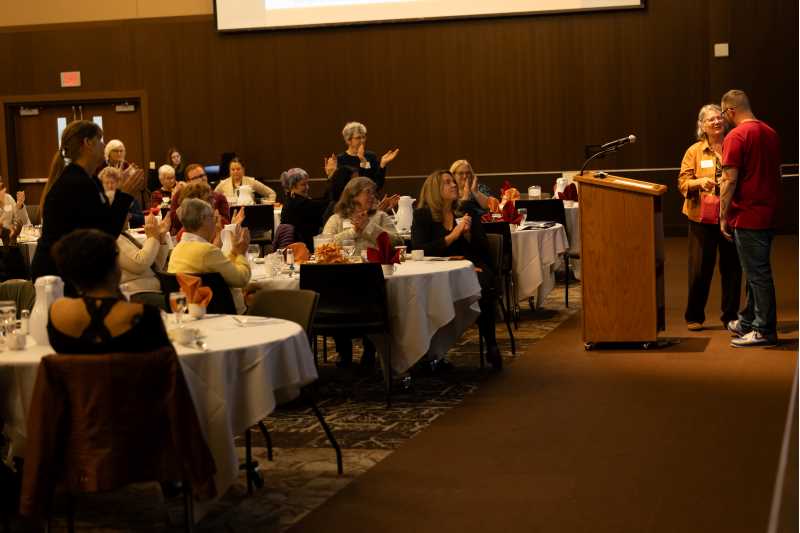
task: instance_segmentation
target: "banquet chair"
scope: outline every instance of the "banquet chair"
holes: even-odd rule
[[[319,295],[319,302],[312,328],[315,335],[330,336],[338,335],[355,337],[371,334],[382,334],[384,339],[384,348],[381,352],[386,394],[387,407],[391,405],[391,396],[392,374],[390,344],[390,327],[386,286],[381,265],[376,263],[344,264],[312,264],[306,263],[301,266],[300,288],[316,291]]]
[[[549,199],[547,200],[519,200],[515,202],[515,207],[520,208],[527,208],[527,220],[536,221],[552,221],[561,224],[566,232],[567,228],[566,220],[566,216],[563,199]],[[579,254],[571,254],[568,249],[563,255],[565,271],[565,307],[569,307],[569,294],[570,262],[571,258],[580,259]]]
[[[502,277],[500,270],[503,260],[503,239],[501,235],[487,233],[490,256],[492,263],[489,265],[495,273],[495,286],[498,287],[502,284]],[[498,304],[501,310],[507,329],[511,346],[512,354],[516,356],[515,341],[512,329],[509,309],[502,290],[498,290]],[[484,364],[482,342],[480,342],[481,348],[480,352],[481,358],[481,368]]]
[[[0,281],[5,281],[13,279],[30,279],[29,265],[25,259],[25,255],[21,247],[26,245],[20,245],[14,244],[0,247]]]
[[[192,532],[194,523],[193,501],[211,498],[216,495],[214,478],[216,467],[202,430],[177,354],[171,346],[150,352],[83,355],[51,355],[43,357],[38,369],[27,420],[27,430],[20,509],[22,516],[43,516],[49,519],[56,488],[66,493],[68,531],[74,531],[73,494],[109,491],[134,483],[149,481],[169,482],[182,481],[185,529]]]
[[[212,293],[212,297],[207,307],[207,313],[214,314],[237,314],[230,288],[225,281],[221,274],[214,272],[207,273],[185,273],[189,275],[200,277],[202,281],[202,285],[211,289]],[[156,272],[164,295],[166,308],[170,310],[169,297],[170,292],[177,292],[181,290],[175,273]]]
[[[281,223],[275,230],[273,242],[273,248],[276,250],[287,246],[297,241],[295,229],[293,225]]]
[[[22,310],[26,310],[31,311],[35,301],[35,289],[32,281],[21,279],[10,279],[0,283],[0,300],[14,300],[17,310],[17,317],[18,319]]]
[[[247,311],[248,315],[278,318],[294,322],[300,325],[306,333],[311,345],[313,319],[316,312],[319,296],[316,292],[307,290],[259,290],[253,296]],[[342,454],[336,439],[318,407],[309,388],[305,387],[301,391],[302,399],[307,403],[318,420],[336,454],[338,474],[343,474]],[[259,422],[258,426],[267,444],[267,454],[268,460],[272,461],[272,442],[267,429],[263,422]],[[248,463],[250,456],[247,452],[250,446],[250,439],[246,437],[246,455]],[[252,490],[248,481],[248,491]]]
[[[516,292],[516,288],[513,278],[513,259],[512,252],[513,248],[509,222],[489,222],[483,223],[483,228],[486,234],[496,234],[502,236],[502,259],[500,268],[497,272],[502,275],[502,284],[497,286],[502,286],[507,306],[510,313],[516,329],[518,329],[519,321],[519,313],[517,299],[515,298]]]

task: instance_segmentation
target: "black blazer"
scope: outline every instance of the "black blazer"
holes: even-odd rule
[[[412,248],[424,250],[425,255],[436,256],[447,256],[460,255],[472,261],[475,265],[487,270],[490,264],[488,240],[481,224],[480,218],[472,215],[472,223],[470,231],[472,239],[468,240],[462,236],[448,246],[445,242],[445,237],[449,232],[442,223],[433,220],[431,210],[426,207],[414,209],[412,225]]]
[[[46,196],[42,211],[42,231],[31,266],[32,279],[45,275],[59,275],[55,263],[50,253],[52,247],[60,238],[77,229],[97,229],[107,233],[116,239],[121,232],[128,215],[129,208],[133,200],[132,196],[117,189],[112,205],[108,202],[99,179],[88,175],[82,167],[71,162],[65,168]]]

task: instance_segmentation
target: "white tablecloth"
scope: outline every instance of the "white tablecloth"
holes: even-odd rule
[[[216,485],[220,496],[231,486],[238,476],[238,460],[233,439],[274,410],[277,402],[276,394],[284,398],[296,395],[300,387],[317,379],[317,374],[312,353],[305,333],[298,324],[277,319],[261,319],[246,327],[238,326],[230,316],[217,316],[187,323],[187,327],[196,327],[204,334],[208,351],[176,345],[186,380],[196,407],[198,416],[217,468]],[[6,422],[5,430],[11,441],[14,455],[23,455],[26,436],[26,420],[40,358],[54,352],[50,347],[33,345],[20,352],[0,352],[0,414]]]
[[[555,267],[560,260],[560,256],[568,249],[568,241],[564,228],[561,224],[557,224],[552,227],[545,229],[534,229],[515,231],[511,231],[512,245],[512,269],[519,302],[535,296],[537,302],[543,301],[555,285]]]
[[[387,279],[387,292],[391,333],[391,355],[393,371],[400,373],[405,372],[427,353],[437,356],[444,355],[469,325],[473,323],[480,312],[477,302],[480,298],[480,286],[473,265],[468,261],[407,261],[397,266],[396,272]],[[259,264],[253,270],[252,283],[268,289],[299,289],[299,276],[267,277],[263,265]],[[374,338],[376,346],[381,353],[383,345],[382,339]]]

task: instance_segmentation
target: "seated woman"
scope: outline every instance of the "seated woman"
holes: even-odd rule
[[[175,177],[177,181],[181,182],[185,181],[185,176],[186,162],[183,160],[182,155],[177,148],[173,146],[168,149],[166,159],[167,163],[166,164],[171,166],[175,172]]]
[[[376,246],[377,238],[382,232],[386,232],[394,245],[403,245],[403,240],[399,235],[391,218],[383,211],[377,210],[376,188],[373,181],[365,177],[355,177],[347,184],[335,209],[335,213],[330,217],[325,225],[323,233],[335,236],[336,242],[340,243],[346,240],[354,240],[357,252],[367,248]]]
[[[498,370],[502,368],[502,359],[497,345],[495,331],[495,309],[497,304],[494,283],[494,274],[489,268],[489,250],[488,241],[478,217],[473,216],[468,212],[462,214],[460,221],[456,221],[458,215],[455,211],[459,196],[459,190],[451,173],[444,169],[430,174],[424,183],[419,196],[418,207],[413,213],[412,232],[412,249],[422,249],[426,255],[437,256],[462,256],[471,261],[477,268],[481,289],[479,329],[487,345],[487,359],[494,368]]]
[[[117,239],[117,243],[120,252],[119,261],[122,272],[121,283],[126,284],[126,292],[134,296],[143,293],[161,293],[161,287],[156,272],[164,270],[170,249],[167,236],[170,226],[169,213],[160,223],[153,215],[149,215],[145,218],[144,229],[146,238],[143,243],[127,231],[123,231]]]
[[[204,180],[196,180],[185,184],[176,192],[170,206],[171,224],[172,226],[171,231],[176,237],[178,241],[182,238],[183,229],[177,211],[183,201],[194,198],[203,200],[214,206],[213,197],[215,193],[211,189],[210,185]],[[242,224],[244,213],[241,209],[234,215],[234,219],[230,221],[228,212],[219,211],[218,207],[213,207],[219,230],[223,226],[231,223]],[[227,201],[222,208],[225,209],[227,205]],[[215,244],[219,245],[219,241]]]
[[[472,201],[485,213],[488,209],[489,195],[478,189],[484,185],[479,185],[477,178],[470,163],[466,160],[462,159],[452,163],[450,167],[450,172],[455,179],[459,190],[461,193],[461,202]]]
[[[309,197],[309,175],[305,170],[298,168],[293,168],[281,173],[281,182],[286,192],[286,200],[281,212],[281,224],[288,224],[294,227],[296,240],[306,244],[308,250],[313,252],[313,237],[318,234],[322,224],[322,215],[327,207],[328,199],[313,199]]]
[[[17,236],[22,226],[30,224],[30,220],[25,205],[25,191],[20,191],[16,192],[16,199],[7,193],[7,189],[2,177],[0,177],[0,235],[4,246],[8,246]]]
[[[174,168],[169,165],[162,165],[158,170],[158,176],[160,184],[160,188],[152,193],[150,199],[150,207],[168,207],[171,201],[172,195],[176,186],[176,174]]]
[[[122,177],[122,171],[115,167],[107,166],[100,171],[98,176],[103,186],[106,195],[110,203],[112,203]],[[129,227],[138,228],[144,224],[144,215],[138,201],[134,198],[130,205],[128,213],[128,223]]]
[[[233,238],[232,248],[228,256],[224,255],[220,248],[213,244],[217,230],[213,208],[208,202],[193,197],[182,201],[178,213],[185,231],[183,237],[173,250],[169,260],[168,273],[201,273],[216,272],[220,273],[230,288],[237,311],[240,315],[246,310],[242,290],[250,280],[250,266],[245,254],[250,241],[249,230],[238,226]]]
[[[239,158],[233,158],[229,164],[229,177],[221,181],[215,189],[215,192],[223,194],[230,199],[236,199],[238,196],[238,190],[243,184],[251,187],[255,193],[261,196],[269,202],[275,202],[276,198],[276,192],[272,189],[253,177],[245,176],[245,168],[242,162]]]
[[[144,352],[170,345],[158,308],[139,303],[130,303],[124,300],[119,290],[121,272],[118,261],[118,249],[113,237],[101,231],[92,229],[84,229],[71,232],[56,243],[53,249],[53,255],[61,276],[79,290],[80,298],[60,298],[53,303],[50,309],[47,329],[51,346],[58,354],[95,354],[121,352]]]

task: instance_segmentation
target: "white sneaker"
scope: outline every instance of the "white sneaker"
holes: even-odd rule
[[[741,320],[737,319],[736,320],[732,320],[727,323],[726,326],[729,332],[734,336],[739,337],[743,336],[748,333],[748,332],[743,329],[741,324]]]
[[[765,347],[774,346],[778,344],[776,336],[766,336],[757,331],[754,330],[748,333],[747,333],[740,337],[732,339],[730,345],[733,347],[752,347],[750,346]]]

